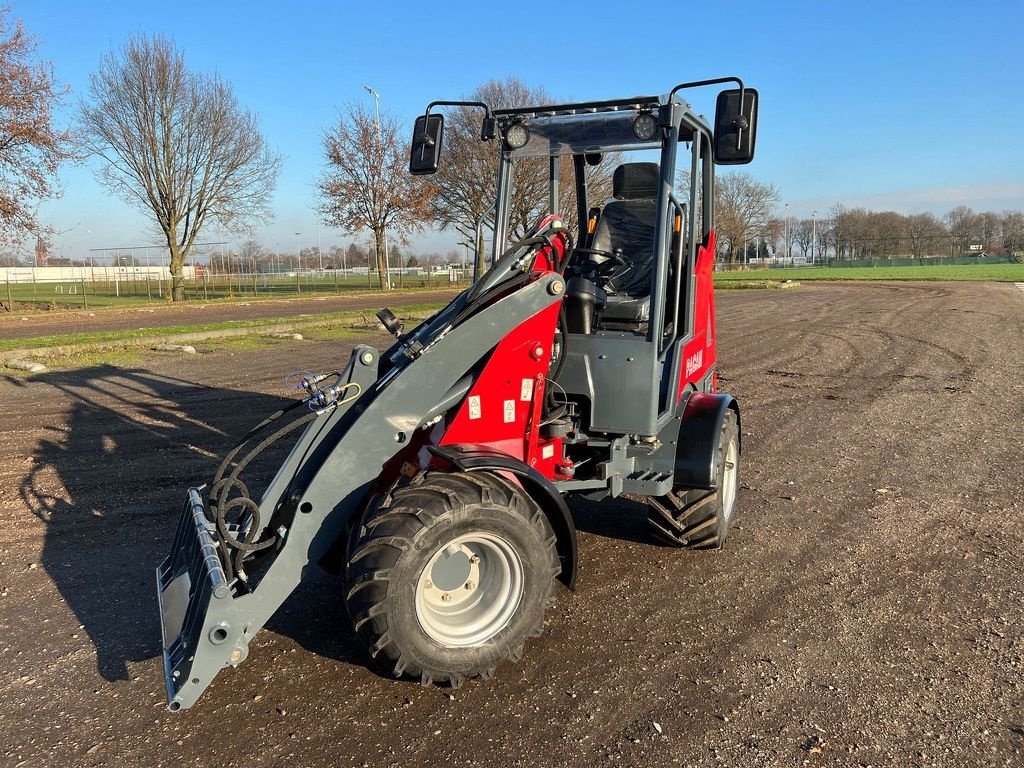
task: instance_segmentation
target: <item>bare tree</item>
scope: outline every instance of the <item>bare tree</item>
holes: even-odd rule
[[[478,108],[459,107],[451,110],[446,117],[443,161],[437,174],[430,178],[434,191],[432,206],[437,223],[454,228],[461,236],[464,244],[474,244],[476,223],[481,217],[493,211],[496,191],[499,159],[497,141],[481,142],[480,137],[482,114]],[[513,194],[510,204],[510,230],[513,236],[522,236],[535,221],[547,199],[548,179],[548,158],[529,158],[516,161],[513,170]],[[488,81],[466,96],[465,100],[482,101],[497,109],[541,104],[551,101],[545,89],[529,87],[517,78]]]
[[[348,267],[359,267],[368,265],[368,253],[366,249],[354,241],[347,246],[345,258]]]
[[[189,71],[182,53],[167,38],[138,36],[129,40],[122,50],[108,54],[90,80],[91,104],[82,104],[81,116],[89,150],[105,161],[98,173],[99,181],[134,206],[152,215],[169,249],[174,301],[184,299],[182,267],[203,226],[212,220],[235,232],[271,216],[269,205],[280,167],[280,158],[269,149],[254,114],[242,109],[230,85],[217,76]]]
[[[1001,217],[997,214],[993,212],[982,212],[977,215],[976,224],[977,233],[981,240],[981,244],[986,251],[994,251],[1001,238]]]
[[[338,245],[331,245],[325,258],[325,264],[327,264],[329,269],[341,269],[344,263],[344,250]]]
[[[1003,247],[1008,253],[1013,254],[1016,252],[1024,251],[1024,213],[1017,211],[1003,211],[1001,218],[1001,227],[1003,239]]]
[[[26,33],[20,20],[10,18],[8,7],[0,7],[0,245],[18,244],[27,235],[41,233],[37,217],[38,203],[60,194],[52,179],[61,163],[75,158],[71,133],[66,129],[57,129],[53,123],[53,109],[62,102],[68,90],[56,83],[50,63],[37,58],[37,41]]]
[[[791,226],[790,237],[800,247],[802,256],[806,259],[808,253],[812,246],[812,239],[815,234],[814,230],[815,226],[814,222],[810,218],[800,220]]]
[[[909,216],[907,220],[907,232],[910,243],[911,253],[916,259],[928,255],[935,255],[939,253],[941,248],[948,244],[948,231],[941,221],[930,213],[922,213]]]
[[[959,255],[963,255],[969,246],[971,240],[974,236],[977,222],[977,216],[973,210],[966,206],[960,205],[948,212],[944,218],[949,228],[954,243],[958,248]]]
[[[251,269],[254,273],[258,270],[258,265],[265,255],[265,249],[255,240],[249,239],[242,243],[239,252],[242,269],[245,270]]]
[[[716,228],[720,241],[729,245],[729,260],[733,263],[749,239],[767,236],[773,210],[779,199],[778,190],[772,185],[758,181],[746,173],[721,174],[718,180],[715,191]]]
[[[324,222],[351,234],[367,228],[373,233],[378,278],[381,289],[387,285],[384,258],[385,239],[389,231],[404,241],[411,232],[421,230],[430,218],[430,185],[422,178],[408,174],[408,148],[406,135],[399,136],[399,121],[390,114],[380,113],[379,124],[375,115],[360,106],[349,104],[341,115],[337,124],[323,135],[323,148],[328,165],[318,184],[322,199],[320,212]]]

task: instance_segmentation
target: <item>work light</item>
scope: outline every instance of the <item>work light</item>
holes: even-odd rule
[[[506,129],[505,138],[506,143],[510,149],[518,149],[523,147],[529,142],[530,136],[529,130],[523,122],[514,122]]]
[[[633,131],[637,138],[642,141],[647,141],[653,138],[657,134],[658,126],[656,118],[649,112],[643,112],[636,117],[632,124]]]

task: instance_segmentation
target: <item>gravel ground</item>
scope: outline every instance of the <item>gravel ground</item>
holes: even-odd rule
[[[346,626],[337,580],[318,574],[298,590],[254,643],[246,664],[223,673],[195,708],[175,715],[165,711],[152,571],[166,552],[184,487],[211,474],[216,448],[281,400],[281,374],[294,369],[324,369],[348,356],[339,342],[289,342],[254,351],[219,351],[187,358],[152,353],[141,368],[98,367],[0,381],[0,764],[15,766],[407,766],[411,765],[562,766],[1024,766],[1024,475],[1021,470],[1024,405],[1024,294],[1007,284],[817,284],[790,291],[729,291],[718,296],[722,385],[737,394],[743,407],[743,466],[736,522],[726,551],[709,555],[680,552],[654,545],[635,502],[570,502],[581,532],[579,590],[560,594],[542,637],[528,644],[524,660],[455,691],[393,680],[371,667]]]

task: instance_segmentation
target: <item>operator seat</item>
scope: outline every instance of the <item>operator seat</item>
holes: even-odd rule
[[[613,200],[607,203],[601,213],[591,246],[594,249],[615,253],[623,259],[628,267],[616,270],[606,284],[607,299],[600,322],[636,324],[646,323],[649,319],[652,272],[654,267],[654,239],[657,210],[656,203],[660,173],[658,163],[650,162],[623,163],[616,169],[613,176]]]

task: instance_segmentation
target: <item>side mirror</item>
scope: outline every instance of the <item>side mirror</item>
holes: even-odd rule
[[[753,159],[755,147],[758,99],[757,91],[747,87],[743,92],[743,103],[740,105],[740,89],[724,90],[718,96],[716,110],[714,140],[714,159],[717,165],[747,164]]]
[[[436,173],[438,169],[442,143],[443,129],[443,115],[438,113],[418,116],[415,122],[411,150],[409,170],[412,175],[427,175]]]

